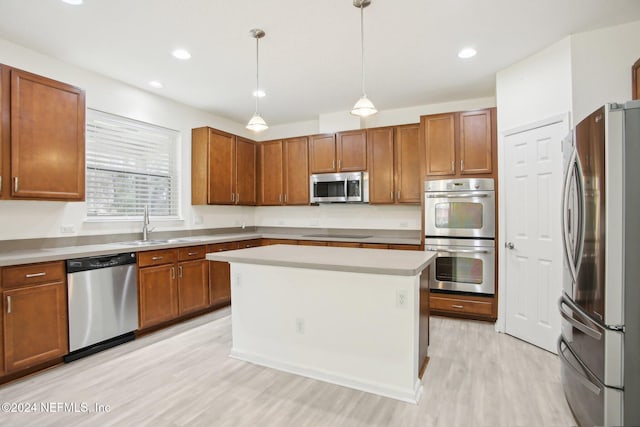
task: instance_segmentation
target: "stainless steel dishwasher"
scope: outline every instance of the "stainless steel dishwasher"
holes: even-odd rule
[[[134,339],[133,331],[138,328],[137,276],[136,269],[136,253],[122,253],[119,254],[67,260],[69,339],[69,353],[65,358],[66,363],[77,359]]]

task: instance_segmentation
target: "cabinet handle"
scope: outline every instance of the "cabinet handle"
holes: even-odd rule
[[[26,273],[25,278],[29,278],[40,277],[46,276],[46,272],[40,272],[38,273],[33,273],[27,274]]]
[[[394,192],[390,192],[390,200],[393,201],[394,200],[393,193]]]
[[[400,191],[397,191],[397,200],[400,201],[400,193],[401,195]]]
[[[338,169],[342,168],[341,167],[341,160],[338,160]]]
[[[11,296],[7,296],[7,314],[10,314],[11,312]]]
[[[284,197],[284,201],[286,204],[287,200],[287,195],[285,192]]]
[[[235,193],[232,193],[231,196],[231,201],[234,202],[235,200]]]
[[[240,194],[238,193],[236,193],[236,203],[239,203],[240,201]]]
[[[279,194],[279,202],[282,202],[282,194]]]
[[[332,160],[332,169],[335,169],[335,160]]]
[[[461,168],[460,166],[462,172],[463,169],[464,171],[464,160],[461,160]]]
[[[176,278],[175,271],[175,267],[171,267],[171,278],[172,280]]]
[[[155,256],[151,258],[153,259],[151,260],[155,261],[162,260],[163,258],[163,256]]]
[[[454,172],[455,172],[455,165],[454,161],[451,161],[451,171]]]
[[[198,252],[188,252],[188,256],[193,256],[198,255]]]
[[[17,193],[18,191],[18,178],[16,175],[14,178],[14,192]]]
[[[463,309],[464,307],[465,306],[461,305],[454,304],[450,307],[458,309]]]
[[[181,279],[183,276],[183,268],[184,267],[180,266],[178,268],[178,274]]]

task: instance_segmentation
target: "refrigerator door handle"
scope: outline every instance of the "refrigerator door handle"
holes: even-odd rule
[[[601,391],[601,387],[597,384],[593,382],[582,373],[577,370],[568,360],[564,355],[562,348],[563,343],[567,348],[570,352],[571,350],[562,337],[559,337],[557,346],[558,354],[561,359],[561,363],[569,367],[575,376],[575,378],[579,380],[581,384],[585,386],[589,391],[596,395],[600,395]],[[584,367],[580,361],[578,361],[585,371],[586,372]]]
[[[570,223],[572,218],[568,217],[571,213],[571,209],[568,208],[569,201],[569,197],[573,175],[575,170],[574,166],[576,163],[577,153],[574,149],[565,174],[563,195],[562,234],[565,255],[573,281],[575,282],[577,278],[575,259],[573,252],[571,236]]]
[[[596,340],[600,341],[602,338],[602,333],[577,320],[569,313],[564,310],[563,306],[566,305],[571,309],[573,313],[580,313],[579,308],[575,304],[568,300],[564,297],[561,297],[558,304],[560,312],[562,317],[574,327],[584,333]]]
[[[575,264],[576,280],[579,272],[583,256],[584,245],[586,230],[585,194],[583,182],[583,177],[584,177],[582,165],[576,150],[576,159],[577,177],[576,181],[578,188],[578,193],[579,197],[578,204],[578,215],[579,223],[576,232],[579,233],[577,238],[578,246],[576,251],[577,255],[577,259]]]

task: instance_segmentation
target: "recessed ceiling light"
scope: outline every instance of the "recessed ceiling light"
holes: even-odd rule
[[[191,58],[191,55],[187,50],[183,49],[177,49],[172,52],[172,54],[173,56],[179,59],[186,60]]]
[[[83,4],[83,0],[61,0],[65,3],[72,5],[79,5]]]
[[[459,51],[458,56],[460,58],[465,59],[470,58],[476,55],[477,53],[475,49],[470,47],[466,47]]]
[[[260,98],[265,97],[266,93],[262,90],[256,90],[258,91],[253,91],[252,95],[255,97],[259,97]]]
[[[163,84],[161,82],[154,80],[149,82],[149,85],[155,88],[163,88]]]

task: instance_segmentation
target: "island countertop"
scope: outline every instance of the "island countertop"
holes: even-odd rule
[[[206,258],[211,261],[223,261],[233,263],[239,263],[313,269],[388,275],[413,276],[419,275],[434,259],[436,252],[424,251],[388,250],[357,248],[286,245],[272,245],[207,254]]]

